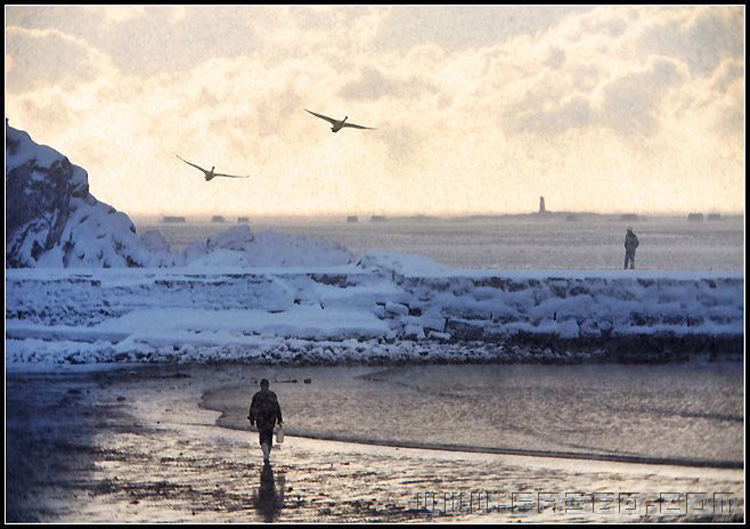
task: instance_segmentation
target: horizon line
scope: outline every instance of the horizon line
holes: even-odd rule
[[[459,213],[437,212],[331,212],[305,213],[268,213],[228,212],[218,213],[214,211],[200,212],[129,212],[121,211],[132,217],[203,217],[210,218],[215,216],[228,217],[283,218],[300,218],[381,217],[390,218],[411,217],[453,218],[478,217],[494,217],[540,215],[538,211],[514,212],[473,212]],[[601,212],[591,211],[555,210],[548,210],[543,214],[552,215],[585,215],[608,216],[637,215],[641,217],[685,217],[691,214],[700,213],[705,215],[744,216],[746,211],[701,210],[653,212],[623,211]]]

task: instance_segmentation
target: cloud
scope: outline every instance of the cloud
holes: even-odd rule
[[[393,6],[390,10],[376,41],[379,47],[402,49],[426,43],[433,43],[446,48],[458,50],[486,46],[491,46],[515,36],[542,33],[572,13],[581,13],[592,8],[577,6],[439,6],[426,7],[422,6]]]
[[[714,78],[712,82],[712,87],[721,93],[725,93],[732,84],[743,79],[744,71],[744,60],[735,60],[731,59],[723,62],[714,72]]]
[[[138,18],[146,16],[146,10],[145,6],[86,6],[83,8],[91,10],[98,16],[101,16],[107,25],[114,24],[118,24],[131,21]]]
[[[548,135],[555,135],[560,134],[570,129],[578,129],[591,125],[596,119],[587,99],[579,95],[573,97],[564,103],[558,108],[540,111],[530,111],[517,117],[517,126],[519,131]]]
[[[542,189],[557,209],[587,208],[586,197],[597,196],[597,208],[656,209],[666,200],[655,192],[686,182],[695,183],[690,195],[718,201],[700,175],[715,168],[731,192],[720,200],[742,208],[737,188],[742,186],[742,121],[744,117],[744,58],[736,55],[732,36],[704,65],[716,64],[710,75],[700,75],[685,46],[714,18],[736,33],[724,14],[708,16],[701,8],[620,7],[567,9],[490,6],[386,6],[150,7],[113,16],[88,9],[8,8],[15,29],[7,36],[8,112],[13,125],[27,129],[37,141],[51,145],[88,170],[95,195],[127,212],[281,214],[347,212],[353,207],[374,213],[417,212],[450,213],[527,211],[535,208]],[[253,174],[251,181],[207,183],[173,155],[223,170]],[[345,130],[332,135],[326,124],[303,112],[305,108],[376,127],[376,131]],[[691,35],[687,41],[654,45],[655,28]],[[651,182],[658,167],[659,187]],[[637,199],[625,190],[639,188]]]
[[[76,37],[110,58],[114,65],[126,75],[146,77],[159,74],[188,70],[214,57],[237,57],[251,52],[255,44],[253,27],[268,17],[269,8],[260,6],[81,6],[14,6],[7,9],[9,24],[28,29],[54,29]]]
[[[424,154],[423,149],[426,143],[426,133],[411,126],[407,125],[401,125],[395,128],[399,131],[395,134],[391,134],[381,135],[377,137],[377,141],[381,141],[387,146],[388,165],[391,169],[390,173],[394,173],[400,177],[399,172],[405,167],[409,167],[423,159]],[[387,123],[383,123],[385,129],[390,128]]]
[[[382,97],[389,96],[399,98],[421,96],[428,92],[434,91],[433,87],[413,76],[401,80],[393,75],[387,76],[378,69],[368,65],[361,69],[359,73],[359,78],[344,85],[339,93],[342,97],[353,100],[376,100]]]
[[[9,91],[21,91],[33,89],[37,87],[59,84],[73,84],[90,81],[96,77],[111,74],[114,68],[109,58],[83,40],[56,30],[32,30],[16,27],[8,27],[6,31],[6,56],[10,56],[12,69],[7,81]]]
[[[563,49],[552,47],[549,52],[545,65],[552,69],[557,69],[561,67],[565,61],[566,55],[565,51]]]
[[[640,38],[640,44],[646,53],[672,56],[685,62],[693,75],[706,76],[712,74],[723,58],[743,58],[744,39],[743,18],[744,10],[743,6],[703,6],[690,11],[682,10],[675,11],[673,17],[667,20],[654,22],[645,28]]]
[[[744,133],[745,111],[744,105],[745,95],[744,61],[735,59],[726,59],[716,69],[713,76],[708,81],[710,88],[702,92],[703,98],[699,100],[700,112],[712,117],[707,121],[715,125],[715,130],[728,144],[736,147],[738,151],[744,151]]]
[[[535,103],[529,96],[520,104],[512,107],[507,115],[514,125],[513,131],[548,136],[560,135],[570,130],[588,128],[608,128],[625,138],[632,136],[639,138],[655,134],[659,127],[659,113],[662,102],[670,90],[686,78],[686,73],[673,61],[662,58],[653,58],[646,68],[627,72],[599,84],[595,90],[566,97],[557,95],[560,99],[545,97]],[[541,103],[546,98],[547,104]]]
[[[398,83],[388,78],[375,68],[371,67],[366,67],[360,73],[360,78],[344,86],[339,92],[343,97],[351,99],[377,99],[386,95],[391,95],[398,94],[401,89]]]
[[[600,123],[622,134],[650,135],[654,133],[658,127],[657,115],[661,102],[671,88],[687,77],[673,61],[662,58],[653,59],[647,69],[626,74],[607,84],[603,89],[603,103],[598,111]]]
[[[738,43],[742,41],[742,30],[737,27],[736,9],[627,7],[623,8],[600,8],[566,19],[546,33],[543,39],[513,40],[512,47],[526,50],[518,55],[524,62],[509,60],[500,64],[495,75],[514,79],[513,88],[502,107],[502,114],[510,133],[534,134],[549,137],[584,129],[605,129],[613,131],[623,140],[648,138],[658,134],[666,121],[676,119],[671,113],[681,112],[670,101],[716,100],[744,67]],[[704,120],[716,120],[715,111],[690,103],[681,103],[706,114]],[[509,74],[511,67],[524,74]],[[701,82],[702,77],[712,80],[712,84]]]

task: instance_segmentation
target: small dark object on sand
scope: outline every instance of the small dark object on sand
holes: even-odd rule
[[[311,378],[306,378],[308,379],[304,379],[304,383],[307,384],[311,384],[312,381]]]

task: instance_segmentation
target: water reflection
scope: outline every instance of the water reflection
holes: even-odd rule
[[[270,462],[265,462],[260,478],[260,485],[257,493],[254,497],[255,508],[259,516],[266,522],[274,522],[283,508],[284,499],[285,479],[282,473],[276,481]]]

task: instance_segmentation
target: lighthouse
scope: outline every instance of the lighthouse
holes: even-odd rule
[[[539,205],[539,213],[540,215],[545,213],[545,201],[543,196],[540,196]]]

